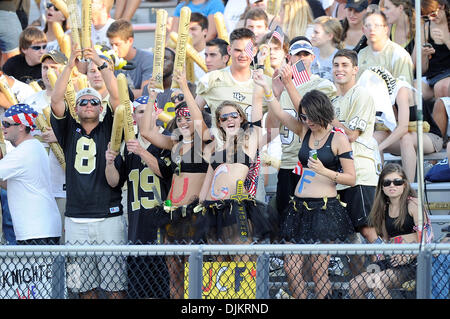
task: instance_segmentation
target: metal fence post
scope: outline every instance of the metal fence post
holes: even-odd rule
[[[257,262],[256,283],[256,299],[269,299],[269,257],[267,253],[258,256]]]
[[[52,270],[52,299],[64,299],[65,293],[65,257],[60,255],[54,258],[54,260]]]
[[[427,245],[424,250],[420,251],[417,258],[418,262],[417,267],[416,292],[416,299],[431,299],[431,281],[432,263],[431,265],[432,257],[430,247]]]
[[[189,258],[189,299],[202,299],[202,280],[203,282],[202,274],[202,270],[203,262],[202,264],[203,256],[201,245],[198,250],[192,252]]]

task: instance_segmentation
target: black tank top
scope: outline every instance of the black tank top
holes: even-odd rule
[[[229,163],[231,162],[227,161],[226,149],[223,150],[218,152],[216,152],[212,153],[211,160],[211,165],[214,170],[219,166],[224,163]],[[250,168],[252,161],[248,155],[242,150],[241,151],[235,152],[233,155],[233,161],[230,163],[240,163],[245,165]],[[239,158],[238,156],[239,153]]]
[[[432,45],[435,50],[435,52],[431,57],[429,61],[429,66],[427,70],[424,75],[428,79],[449,69],[450,69],[450,51],[446,44],[436,44],[432,38],[431,35],[430,21],[428,24],[428,42]]]
[[[174,170],[178,167],[180,173],[184,172],[189,173],[206,173],[209,165],[207,161],[202,156],[201,152],[194,152],[191,150],[195,147],[191,147],[187,152],[182,155],[178,155],[175,157],[175,161],[172,161],[172,166]],[[182,142],[180,142],[176,151],[178,154],[182,145]]]
[[[414,227],[415,225],[413,217],[408,213],[407,212],[406,217],[403,225],[399,228],[394,224],[398,217],[392,218],[389,215],[389,205],[386,206],[385,217],[385,226],[389,237],[394,237],[413,233],[415,232]]]
[[[332,140],[335,133],[335,128],[332,129],[324,145],[319,149],[317,149],[317,153],[318,157],[325,167],[334,171],[338,171],[341,167],[340,162],[338,156],[334,154],[332,150],[331,145]],[[303,167],[307,167],[307,163],[309,158],[309,152],[311,149],[309,146],[309,141],[311,133],[311,130],[308,130],[306,133],[299,152],[298,157]]]

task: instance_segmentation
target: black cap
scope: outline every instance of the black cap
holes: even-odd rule
[[[361,12],[362,11],[368,7],[368,1],[366,0],[347,0],[347,4],[346,4],[345,8],[352,8],[356,10],[357,12]]]

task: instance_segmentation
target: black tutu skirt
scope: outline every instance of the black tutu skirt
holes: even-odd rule
[[[277,234],[277,227],[278,223],[276,211],[269,206],[252,198],[248,198],[239,202],[233,199],[228,199],[216,201],[205,201],[202,203],[203,209],[198,214],[195,225],[196,231],[196,240],[205,240],[209,243],[241,244],[258,241],[269,240]]]
[[[351,239],[354,234],[354,228],[348,213],[342,203],[336,198],[302,198],[294,197],[290,202],[288,207],[285,212],[286,219],[282,224],[282,236],[285,241],[296,243],[316,243],[345,242]]]
[[[164,238],[166,243],[185,244],[192,243],[194,239],[195,229],[194,224],[197,216],[194,212],[195,207],[198,205],[198,198],[190,204],[178,207],[165,207],[163,204],[157,207],[158,212],[157,215],[161,217],[159,227],[163,229],[164,233]]]

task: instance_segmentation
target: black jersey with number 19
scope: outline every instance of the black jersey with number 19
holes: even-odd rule
[[[125,156],[118,155],[115,160],[115,166],[119,173],[120,178],[119,185],[123,185],[126,180],[128,199],[127,203],[128,225],[128,241],[134,244],[152,244],[156,242],[158,238],[157,234],[158,230],[156,223],[157,220],[151,210],[161,204],[161,202],[167,198],[172,176],[172,171],[170,157],[170,151],[161,149],[145,141],[140,143],[157,161],[161,177],[160,177],[142,160],[140,156],[129,152],[125,146],[124,152]]]
[[[59,118],[52,114],[51,119],[51,124],[56,137],[64,152],[66,164],[66,188],[67,198],[65,216],[79,218],[106,218],[121,215],[123,212],[121,202],[121,190],[120,186],[112,188],[108,185],[105,175],[106,160],[105,154],[111,135],[113,117],[109,104],[104,119],[88,135],[81,125],[72,118],[67,108],[63,118]]]

